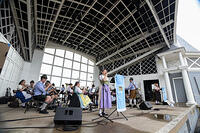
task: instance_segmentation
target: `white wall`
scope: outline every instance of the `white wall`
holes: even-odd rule
[[[34,52],[32,62],[25,62],[23,68],[20,78],[20,80],[23,79],[25,79],[28,84],[31,80],[34,80],[36,82],[38,81],[41,67],[43,56],[44,52],[41,50],[35,49]]]
[[[20,75],[21,71],[22,73],[22,69],[24,64],[24,60],[22,58],[15,49],[11,46],[8,52],[8,54],[5,61],[0,77],[0,96],[1,96],[5,95],[6,89],[6,88],[10,87],[13,91],[14,88],[15,90],[17,86],[20,78],[19,79]]]

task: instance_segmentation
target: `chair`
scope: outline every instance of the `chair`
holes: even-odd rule
[[[29,103],[30,105],[32,101],[31,100],[32,98],[25,99],[25,98],[22,92],[20,91],[16,91],[16,96],[15,94],[16,98],[21,99],[19,100],[23,103],[25,103],[25,109],[24,113],[26,113],[26,112],[29,108]]]

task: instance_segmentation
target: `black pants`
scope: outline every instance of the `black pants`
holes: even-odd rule
[[[160,101],[160,91],[155,91],[155,93],[156,101]]]

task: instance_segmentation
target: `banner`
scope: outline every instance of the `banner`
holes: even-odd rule
[[[162,90],[163,100],[165,102],[167,102],[167,94],[165,88],[163,86]]]
[[[125,89],[124,80],[124,76],[120,75],[116,75],[115,78],[115,85],[116,91],[117,105],[117,111],[120,112],[124,111],[126,110],[125,95]]]

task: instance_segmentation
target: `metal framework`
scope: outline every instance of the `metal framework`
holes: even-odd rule
[[[110,1],[96,0],[10,0],[10,2],[4,0],[1,4],[0,12],[4,12],[4,6],[6,4],[5,10],[8,9],[12,12],[10,15],[14,21],[13,23],[15,26],[19,46],[17,46],[21,55],[28,61],[31,61],[33,52],[35,48],[44,49],[47,44],[51,41],[59,45],[62,45],[76,50],[80,52],[85,53],[96,58],[96,63],[99,67],[112,68],[109,70],[119,70],[115,67],[120,67],[119,64],[123,65],[132,60],[138,58],[151,50],[158,47],[162,44],[162,46],[170,47],[171,44],[175,42],[175,35],[177,7],[177,0],[114,0]],[[0,22],[1,26],[8,25],[9,23]],[[8,31],[3,31],[3,34],[7,34]]]

